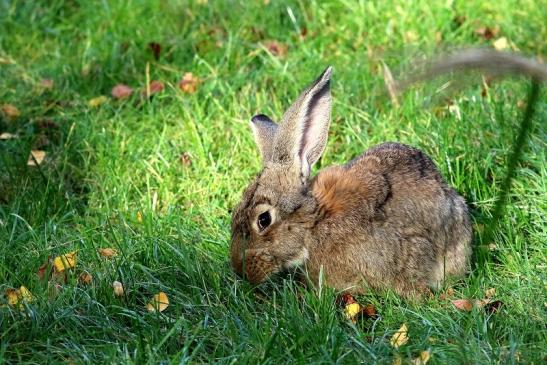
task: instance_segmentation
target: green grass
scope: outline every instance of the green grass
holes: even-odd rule
[[[0,293],[24,284],[36,298],[22,309],[0,306],[0,363],[176,363],[183,362],[258,363],[391,363],[398,356],[407,361],[426,349],[431,352],[430,364],[463,363],[543,363],[547,355],[545,292],[546,285],[547,145],[545,90],[541,90],[532,129],[504,213],[491,243],[483,240],[506,170],[523,111],[518,102],[526,99],[529,83],[519,78],[493,84],[484,98],[480,75],[468,76],[456,91],[438,91],[441,81],[407,91],[396,110],[387,98],[381,71],[382,60],[395,72],[408,69],[412,58],[466,45],[491,45],[474,32],[480,26],[501,27],[497,37],[506,36],[511,45],[527,55],[545,57],[547,33],[544,10],[537,1],[447,1],[433,7],[429,2],[299,1],[281,2],[211,1],[207,4],[185,1],[61,1],[38,2],[0,0],[0,104],[14,104],[22,114],[13,120],[0,113],[0,132],[17,133],[20,138],[0,142]],[[465,196],[473,212],[476,249],[494,243],[496,248],[466,279],[454,284],[454,298],[483,298],[485,289],[496,287],[496,297],[505,304],[498,313],[458,312],[439,294],[421,303],[403,301],[391,293],[369,293],[358,300],[375,305],[381,319],[352,325],[335,305],[336,293],[328,289],[306,290],[287,280],[257,290],[233,276],[228,261],[230,213],[247,183],[261,168],[248,123],[250,116],[262,112],[278,118],[298,92],[330,63],[335,67],[333,82],[334,109],[329,144],[320,165],[343,163],[378,142],[394,140],[420,147],[434,159],[445,177]],[[114,84],[125,83],[139,90],[148,78],[166,81],[166,90],[148,102],[110,100],[96,109],[88,106],[90,98],[109,94]],[[35,273],[48,257],[78,250],[78,264],[56,295]],[[144,307],[152,295],[161,290],[168,294],[171,306],[161,314],[148,313]],[[203,79],[196,94],[183,94],[176,85],[186,71]],[[409,327],[409,343],[395,350],[388,341],[403,322]],[[289,45],[286,57],[271,56],[261,44],[270,39]],[[29,150],[42,146],[48,158],[39,168],[26,166]],[[95,249],[110,246],[121,252],[113,261],[100,258]],[[88,270],[94,277],[91,287],[77,285],[80,271]],[[111,285],[115,279],[124,283],[126,296],[114,298]],[[156,62],[147,46],[152,41],[162,44],[162,56]],[[449,102],[459,107],[461,118],[445,110]],[[39,86],[46,77],[55,81],[52,91]],[[179,163],[183,151],[191,155],[191,166]],[[48,119],[58,127],[43,128]],[[308,34],[301,40],[300,30],[305,27]]]

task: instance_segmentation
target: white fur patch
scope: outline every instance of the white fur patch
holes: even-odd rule
[[[308,248],[303,248],[300,252],[296,257],[289,261],[284,265],[286,269],[297,267],[301,265],[306,261],[307,261],[309,257],[309,253],[307,249]]]

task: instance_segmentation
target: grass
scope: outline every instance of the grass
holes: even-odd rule
[[[434,6],[429,2],[293,1],[285,2],[193,1],[65,1],[35,2],[0,0],[0,104],[14,104],[22,113],[14,119],[0,113],[0,132],[16,133],[20,138],[0,142],[0,292],[25,285],[36,299],[23,308],[0,306],[0,362],[11,363],[258,363],[391,363],[398,357],[408,361],[427,349],[431,354],[430,364],[467,363],[544,363],[547,353],[545,289],[547,189],[546,168],[545,91],[541,89],[535,117],[506,207],[491,242],[484,239],[516,137],[528,89],[527,81],[515,79],[492,84],[484,96],[480,75],[471,75],[455,90],[441,91],[442,82],[425,85],[407,92],[395,109],[386,94],[380,66],[384,61],[395,72],[408,69],[411,58],[465,45],[491,45],[474,31],[480,26],[499,27],[499,33],[524,54],[545,57],[547,33],[543,9],[536,1],[447,1]],[[335,67],[333,83],[334,109],[329,144],[320,165],[341,164],[380,141],[395,140],[417,146],[433,157],[446,179],[464,195],[472,210],[476,252],[482,247],[493,247],[484,263],[475,266],[470,276],[454,284],[454,298],[482,298],[487,288],[496,288],[496,297],[505,304],[495,315],[481,310],[458,312],[440,293],[421,303],[404,301],[390,293],[370,293],[357,299],[375,306],[381,319],[354,324],[344,319],[331,289],[306,290],[287,280],[255,290],[233,276],[228,261],[230,212],[248,181],[261,169],[247,121],[260,111],[278,118],[298,92],[330,63]],[[121,82],[138,89],[149,79],[164,80],[167,89],[145,102],[112,100],[94,109],[87,104],[91,98],[109,94],[112,87]],[[47,258],[78,250],[78,262],[58,291],[35,274]],[[158,290],[167,293],[171,306],[160,314],[146,312],[145,305]],[[181,93],[176,84],[187,71],[203,80],[195,94]],[[409,342],[398,349],[391,348],[389,338],[405,322],[409,329]],[[37,167],[26,166],[29,151],[38,147],[48,152],[46,162]],[[286,57],[273,56],[263,45],[269,39],[289,45]],[[121,254],[108,261],[96,254],[99,247],[114,247]],[[93,275],[93,285],[78,286],[78,276],[85,269]],[[110,284],[117,279],[126,287],[123,298],[115,298]],[[162,45],[160,60],[155,60],[147,45],[153,41]],[[40,85],[43,79],[55,80],[51,91]],[[179,161],[184,151],[191,157],[189,167]],[[448,102],[459,109],[459,114],[447,111]]]

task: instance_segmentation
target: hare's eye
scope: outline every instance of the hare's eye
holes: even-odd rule
[[[258,218],[257,222],[258,226],[261,231],[268,227],[271,223],[271,216],[269,212],[267,211],[258,216]]]

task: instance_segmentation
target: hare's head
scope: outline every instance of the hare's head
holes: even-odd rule
[[[284,114],[278,125],[265,115],[258,115],[252,118],[251,125],[256,142],[262,155],[263,167],[259,175],[246,189],[240,203],[234,211],[232,223],[231,256],[232,266],[236,272],[254,283],[262,282],[272,274],[286,268],[297,266],[305,262],[308,256],[308,245],[311,238],[310,231],[313,227],[317,204],[309,189],[310,168],[317,162],[326,146],[331,110],[330,79],[332,70],[330,66],[300,95],[296,101]]]

